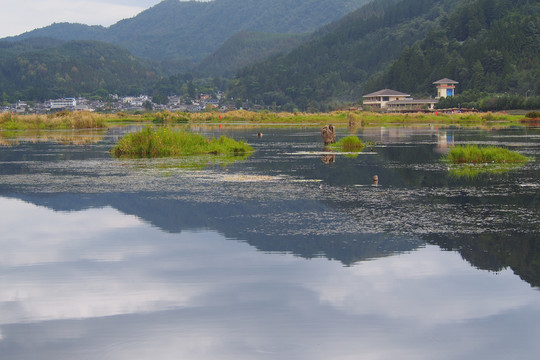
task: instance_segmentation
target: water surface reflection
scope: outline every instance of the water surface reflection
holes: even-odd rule
[[[487,359],[534,359],[539,350],[540,293],[536,288],[540,282],[538,237],[540,233],[540,170],[537,160],[518,170],[503,174],[481,176],[473,180],[452,178],[439,160],[444,143],[499,143],[538,158],[540,133],[529,129],[485,130],[409,130],[357,130],[360,138],[377,142],[373,153],[352,158],[336,155],[331,161],[321,162],[322,146],[318,129],[266,129],[261,139],[251,130],[222,130],[236,139],[247,139],[257,152],[249,159],[225,167],[212,166],[199,170],[187,170],[174,160],[114,160],[107,153],[121,131],[116,128],[97,143],[84,145],[24,142],[0,150],[0,228],[7,229],[0,238],[1,287],[0,292],[0,353],[3,359],[73,359],[140,359],[157,358],[222,359],[284,358],[305,359],[377,358],[446,359],[464,358]],[[378,186],[372,186],[374,174],[379,176]]]
[[[264,254],[241,242],[232,241],[213,231],[164,232],[136,218],[108,208],[69,212],[58,212],[17,200],[1,198],[0,225],[14,229],[10,236],[1,240],[2,249],[1,332],[0,351],[5,359],[29,359],[39,353],[41,359],[101,358],[113,359],[178,358],[208,359],[225,358],[287,358],[310,359],[343,358],[362,353],[365,358],[433,358],[452,359],[459,355],[481,358],[533,358],[540,348],[534,340],[539,336],[540,294],[517,280],[510,270],[504,270],[496,274],[472,269],[457,253],[440,251],[438,247],[428,245],[412,252],[346,267],[321,257],[306,261],[288,254]],[[30,229],[27,225],[27,218],[37,219]]]

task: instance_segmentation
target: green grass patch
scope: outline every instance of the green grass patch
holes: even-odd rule
[[[504,173],[518,168],[531,159],[517,152],[503,148],[491,146],[485,147],[481,147],[474,145],[468,145],[466,146],[457,146],[451,149],[450,153],[442,160],[451,164],[450,175],[459,178],[473,178],[484,173]]]
[[[327,146],[333,149],[344,152],[358,152],[362,151],[365,145],[358,137],[354,136],[348,136],[341,139],[335,143]]]
[[[177,157],[209,154],[216,155],[243,157],[248,156],[254,149],[245,142],[238,141],[222,136],[218,138],[207,139],[202,135],[185,131],[174,131],[167,127],[163,127],[155,130],[150,127],[147,127],[140,131],[135,133],[126,134],[111,151],[114,156],[119,157],[141,158],[164,157]]]
[[[529,159],[525,156],[515,151],[513,151],[503,148],[491,146],[485,147],[481,147],[474,145],[469,145],[465,146],[457,146],[451,149],[451,150],[447,156],[448,161],[453,164],[515,164],[526,163]]]

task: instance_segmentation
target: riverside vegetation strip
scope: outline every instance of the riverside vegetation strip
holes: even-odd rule
[[[454,114],[416,113],[412,114],[382,113],[363,111],[337,111],[325,113],[315,113],[259,112],[239,110],[221,113],[209,111],[200,113],[172,112],[167,111],[155,113],[135,114],[120,113],[112,114],[101,114],[84,111],[80,112],[73,112],[63,111],[59,113],[46,115],[14,115],[7,113],[0,115],[0,129],[9,130],[54,129],[70,129],[103,128],[119,124],[132,123],[147,123],[170,124],[201,123],[219,124],[236,123],[263,124],[267,125],[276,124],[320,125],[330,123],[338,125],[351,125],[359,127],[385,126],[431,125],[486,126],[500,126],[519,125],[524,116],[499,113],[458,113]]]

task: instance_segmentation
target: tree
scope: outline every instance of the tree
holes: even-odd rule
[[[148,111],[152,111],[153,110],[153,106],[152,102],[151,102],[147,100],[143,104],[143,108]]]

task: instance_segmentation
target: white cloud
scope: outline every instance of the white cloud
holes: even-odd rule
[[[143,0],[135,1],[113,0],[89,1],[91,0],[50,0],[46,1],[38,0],[2,0],[2,19],[0,22],[0,38],[17,35],[38,28],[44,27],[56,22],[64,22],[79,23],[91,25],[98,25],[109,26],[123,19],[132,17],[161,1],[157,0]]]

